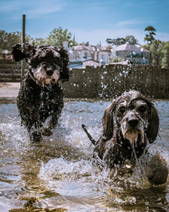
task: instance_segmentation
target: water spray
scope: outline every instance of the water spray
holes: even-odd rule
[[[137,138],[133,139],[130,138],[129,140],[131,145],[132,151],[134,155],[136,162],[140,168],[141,172],[141,175],[144,180],[145,175],[146,177],[145,172],[140,162],[137,157],[135,149],[135,144],[137,144]]]

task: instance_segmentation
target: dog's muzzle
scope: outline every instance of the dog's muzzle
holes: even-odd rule
[[[46,73],[48,76],[52,76],[54,72],[54,70],[50,69],[48,69],[47,68]]]
[[[46,87],[47,85],[56,84],[60,78],[60,70],[58,69],[53,69],[51,68],[45,69],[42,64],[41,67],[40,65],[37,69],[33,69],[30,71],[32,71],[31,73],[32,77],[36,83],[42,87]]]
[[[145,127],[144,126],[144,121],[140,118],[135,115],[130,115],[132,116],[126,117],[124,118],[121,124],[121,131],[124,138],[128,140],[134,145],[135,142],[137,142],[139,136],[141,135],[143,142],[144,140],[144,133],[145,135],[144,131]]]

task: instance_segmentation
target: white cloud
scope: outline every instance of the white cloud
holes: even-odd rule
[[[139,20],[133,19],[132,20],[128,20],[121,22],[119,22],[115,25],[118,26],[122,26],[123,27],[129,25],[137,25],[143,23]]]
[[[37,17],[40,15],[41,16],[57,12],[58,11],[62,10],[62,4],[60,4],[60,1],[52,0],[48,0],[50,1],[43,1],[43,4],[39,4],[39,1],[35,3],[33,0],[34,4],[33,4],[34,6],[27,10],[27,14],[30,16]]]
[[[10,1],[5,1],[1,2],[0,12],[5,13],[10,12],[11,16],[9,14],[9,17],[13,16],[17,12],[24,14],[24,13],[28,15],[32,18],[36,18],[39,16],[41,16],[53,13],[59,11],[63,9],[64,2],[60,0],[40,0],[42,1],[36,0],[28,0],[30,1],[16,0],[18,1],[8,0]]]

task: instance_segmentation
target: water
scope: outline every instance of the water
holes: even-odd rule
[[[82,129],[81,124],[87,125],[89,131],[97,141],[101,133],[102,129],[101,119],[104,109],[108,106],[109,102],[90,101],[66,101],[62,115],[59,121],[58,126],[53,135],[49,137],[44,137],[43,141],[39,144],[32,144],[24,127],[20,127],[20,120],[16,105],[11,103],[5,104],[1,102],[0,107],[0,205],[0,212],[47,211],[64,212],[62,211],[80,212],[141,211],[169,211],[169,181],[166,185],[158,186],[151,186],[147,181],[142,179],[141,175],[136,167],[133,175],[119,176],[114,173],[112,174],[105,167],[101,167],[93,161],[92,154],[93,150],[93,146]],[[152,147],[152,151],[159,151],[165,157],[168,162],[169,142],[169,101],[156,101],[156,106],[159,112],[160,120],[160,136]],[[110,175],[114,176],[111,179]]]

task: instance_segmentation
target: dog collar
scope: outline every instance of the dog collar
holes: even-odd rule
[[[42,87],[42,85],[33,75],[31,69],[29,71],[29,75],[32,80],[38,85],[41,87]]]
[[[132,151],[132,148],[129,140],[127,139],[123,139],[121,135],[118,134],[121,134],[117,132],[115,142],[116,143],[119,150],[119,151],[127,153],[125,152],[129,152],[128,153]],[[146,137],[147,138],[145,134],[144,136],[145,140],[143,141],[141,136],[140,134],[138,141],[137,139],[137,144],[134,146],[137,157],[138,158],[142,155],[146,146],[147,141]]]

